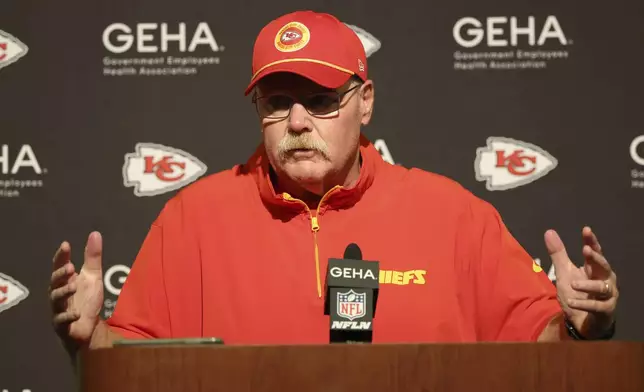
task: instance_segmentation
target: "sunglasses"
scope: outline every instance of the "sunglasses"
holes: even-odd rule
[[[359,84],[343,92],[332,91],[315,93],[309,94],[297,99],[290,95],[281,93],[258,97],[253,97],[253,102],[260,118],[277,119],[283,119],[289,116],[292,106],[297,102],[301,104],[311,116],[321,117],[334,115],[340,110],[342,98],[346,95],[363,84]]]

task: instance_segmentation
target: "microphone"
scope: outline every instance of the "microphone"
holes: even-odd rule
[[[362,260],[362,254],[361,250],[358,245],[354,243],[350,243],[345,250],[343,258],[345,259],[352,260]]]
[[[371,343],[373,334],[373,324],[379,288],[379,261],[362,261],[362,252],[357,244],[351,242],[345,250],[343,259],[330,258],[328,262],[325,290],[325,315],[330,315],[330,343]]]

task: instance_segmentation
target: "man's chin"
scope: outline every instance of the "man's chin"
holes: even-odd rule
[[[327,170],[326,169],[323,162],[305,161],[299,161],[297,162],[293,162],[287,163],[286,167],[285,167],[287,175],[297,182],[303,184],[309,184],[322,182],[325,176]]]

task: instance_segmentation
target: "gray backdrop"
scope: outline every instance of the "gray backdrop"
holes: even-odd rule
[[[63,239],[71,241],[74,261],[79,265],[88,233],[98,229],[104,234],[106,299],[103,316],[109,316],[128,270],[153,219],[176,190],[200,177],[244,162],[261,137],[254,109],[242,92],[249,80],[253,40],[263,25],[275,17],[300,8],[331,12],[358,31],[369,53],[369,70],[376,87],[376,109],[372,124],[364,130],[389,161],[445,174],[497,206],[511,231],[548,273],[551,269],[542,234],[549,228],[558,229],[575,260],[581,261],[581,227],[592,224],[618,274],[622,294],[617,339],[644,339],[644,302],[642,253],[644,177],[643,81],[644,3],[638,0],[617,0],[596,8],[583,1],[438,1],[404,0],[394,2],[350,1],[188,1],[116,0],[107,2],[4,0],[0,10],[0,354],[0,391],[71,391],[73,376],[50,326],[46,292],[53,253]]]

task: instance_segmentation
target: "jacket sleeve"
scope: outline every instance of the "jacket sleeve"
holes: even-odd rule
[[[113,314],[106,322],[113,331],[127,338],[169,338],[171,334],[166,287],[164,280],[164,265],[162,213],[151,226],[127,277],[117,301]]]
[[[468,309],[475,325],[478,340],[487,341],[536,341],[548,322],[561,312],[555,287],[544,272],[512,235],[506,227],[497,211],[488,203],[482,200],[473,198],[465,218],[461,223],[465,225],[458,241],[462,282]]]

